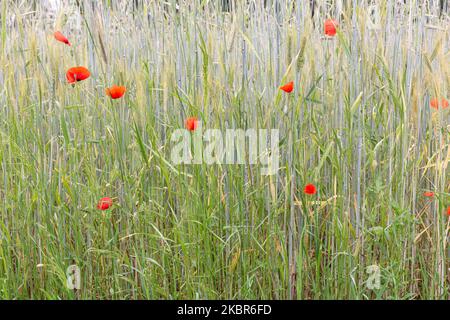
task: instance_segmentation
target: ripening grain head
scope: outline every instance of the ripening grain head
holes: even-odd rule
[[[67,299],[115,298],[120,299],[449,299],[448,273],[450,116],[449,100],[449,12],[436,1],[213,1],[84,1],[5,1],[1,2],[0,82],[0,274],[5,280],[0,288],[0,298]],[[244,137],[245,151],[253,140],[261,155],[244,153],[240,164],[214,163],[172,164],[173,131],[187,128],[189,137],[199,134],[199,119],[203,129],[227,130],[278,129],[279,168],[274,175],[262,176],[260,170],[273,153],[269,139]],[[81,269],[81,290],[67,288],[64,274],[72,263]],[[368,288],[368,270],[380,270],[380,286]],[[202,146],[193,143],[185,147],[187,157],[197,154]]]

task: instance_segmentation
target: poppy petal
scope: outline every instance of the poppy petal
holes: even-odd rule
[[[304,188],[304,193],[310,195],[312,195],[316,193],[317,191],[316,187],[314,186],[316,185],[311,184],[307,184]]]
[[[438,98],[434,98],[430,100],[430,107],[437,110],[438,110],[440,106],[443,109],[445,109],[449,107],[449,102],[444,98],[442,98],[440,102]]]
[[[328,36],[335,36],[337,31],[337,28],[338,24],[336,20],[332,19],[326,19],[324,23],[324,33]]]
[[[194,131],[197,128],[198,124],[198,119],[195,117],[191,117],[187,119],[186,118],[185,125],[186,129],[190,131]]]
[[[66,77],[69,83],[72,83],[84,80],[88,78],[89,78],[90,74],[89,70],[87,68],[83,67],[79,66],[81,67],[73,67],[68,70],[66,74]]]
[[[113,203],[112,199],[108,197],[105,197],[100,199],[97,205],[97,208],[100,210],[105,210],[109,209],[112,205]]]
[[[64,43],[70,46],[71,45],[69,41],[60,31],[56,31],[54,34],[54,36],[56,40]]]
[[[293,81],[290,82],[284,85],[280,86],[280,89],[285,92],[288,93],[292,92],[294,88],[294,84]]]
[[[122,97],[125,93],[126,91],[126,87],[124,86],[118,86],[114,85],[111,87],[106,89],[105,91],[106,95],[107,95],[113,99],[117,99]]]

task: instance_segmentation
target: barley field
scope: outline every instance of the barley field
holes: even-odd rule
[[[0,299],[450,299],[450,110],[448,106],[450,81],[450,4],[445,1],[348,0],[312,1],[253,0],[177,1],[1,0],[0,15]],[[261,175],[262,162],[250,163],[247,153],[243,164],[212,163],[178,164],[171,160],[174,130],[185,128],[190,117],[204,129],[277,129],[279,164],[274,174]],[[332,21],[333,34],[326,32],[325,21]],[[89,74],[72,71],[81,66],[89,70]]]

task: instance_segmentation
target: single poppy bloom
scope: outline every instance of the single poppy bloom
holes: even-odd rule
[[[338,24],[336,20],[332,19],[326,19],[324,23],[324,33],[328,36],[335,36]]]
[[[292,92],[294,88],[294,84],[293,81],[290,82],[284,85],[279,88],[280,89],[285,92],[288,93]]]
[[[191,117],[187,119],[186,118],[185,125],[186,129],[190,131],[194,131],[197,128],[198,124],[198,119],[195,117]]]
[[[97,208],[101,210],[105,210],[109,209],[112,205],[113,203],[112,199],[108,197],[103,197],[105,198],[101,198],[97,205]]]
[[[84,67],[80,66],[78,67],[73,67],[68,70],[66,74],[66,77],[69,83],[72,83],[80,81],[87,79],[90,75],[90,73],[88,69]]]
[[[56,31],[55,33],[54,31],[54,36],[56,40],[64,43],[70,46],[71,46],[70,42],[69,41],[60,31]]]
[[[450,216],[450,206],[448,207],[447,208],[447,215]]]
[[[440,107],[444,109],[447,109],[445,108],[449,107],[449,102],[444,98],[441,99],[441,103],[439,105],[439,99],[437,98],[433,98],[430,102],[430,106],[435,109],[437,110]]]
[[[426,197],[433,197],[434,196],[434,192],[424,192],[423,196],[424,195]]]
[[[307,184],[304,188],[304,193],[309,195],[313,195],[316,194],[317,190],[315,186],[312,184]]]
[[[126,87],[124,86],[118,86],[114,85],[111,87],[106,89],[106,94],[112,98],[112,99],[116,99],[120,98],[124,95],[126,91]]]

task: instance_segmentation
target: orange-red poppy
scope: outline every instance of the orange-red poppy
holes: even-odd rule
[[[64,43],[70,46],[71,46],[70,42],[69,41],[60,31],[56,31],[55,33],[54,31],[54,36],[56,40]]]
[[[119,86],[113,85],[112,87],[108,88],[106,88],[106,94],[112,98],[112,99],[116,99],[120,98],[124,95],[126,91],[126,87],[124,86]]]
[[[103,197],[105,198],[101,198],[97,205],[97,208],[101,210],[106,210],[110,208],[113,204],[113,200],[112,199],[108,197]]]
[[[430,105],[431,107],[437,110],[440,106],[443,109],[445,109],[449,107],[449,102],[444,98],[441,99],[440,104],[438,98],[433,98],[432,100],[431,98]]]
[[[190,117],[186,119],[185,124],[186,129],[190,131],[194,131],[197,128],[198,124],[198,119],[195,117]]]
[[[69,83],[72,83],[80,81],[87,79],[90,75],[90,73],[88,69],[84,67],[80,66],[78,67],[73,67],[68,70],[66,74],[66,77]]]
[[[285,92],[288,93],[292,92],[294,88],[294,84],[293,81],[290,82],[284,85],[280,86],[280,88],[278,88]]]
[[[316,185],[311,184],[307,184],[304,188],[304,193],[309,195],[313,195],[316,194],[317,190],[315,186]]]
[[[336,35],[338,23],[337,22],[335,19],[326,19],[324,23],[324,33],[328,36],[334,36]]]
[[[427,191],[429,192],[424,192],[423,196],[424,195],[426,197],[434,197],[434,192],[433,192]]]
[[[447,215],[450,216],[450,206],[448,207],[447,208]]]

